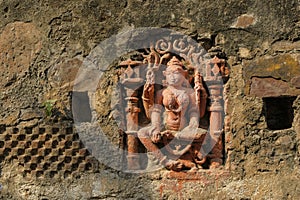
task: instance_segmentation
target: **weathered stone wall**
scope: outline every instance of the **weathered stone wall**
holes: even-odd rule
[[[300,2],[296,0],[250,1],[246,0],[200,1],[152,1],[148,0],[106,1],[102,0],[76,1],[11,1],[0,1],[0,131],[1,187],[0,196],[5,199],[180,199],[297,199],[300,195],[299,183],[300,127],[300,61]],[[229,81],[226,85],[226,98],[225,161],[225,170],[202,172],[193,176],[185,177],[181,174],[172,175],[164,170],[147,174],[126,174],[112,169],[95,161],[70,127],[73,121],[72,108],[72,94],[74,79],[83,61],[95,46],[105,39],[121,31],[138,27],[159,27],[172,29],[191,36],[196,40],[210,46],[221,46],[227,55],[231,73]],[[103,116],[98,119],[106,133],[110,132],[113,143],[118,142],[115,126],[110,118],[111,88],[117,83],[119,75],[113,67],[101,81],[97,95],[97,110]],[[36,130],[37,134],[25,131]]]

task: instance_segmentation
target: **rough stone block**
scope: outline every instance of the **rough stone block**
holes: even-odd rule
[[[244,71],[243,76],[245,80],[245,93],[249,94],[254,91],[258,93],[260,97],[266,90],[270,90],[270,94],[267,94],[267,96],[274,95],[296,95],[300,94],[300,91],[293,86],[293,82],[295,84],[298,82],[294,78],[300,76],[300,69],[298,60],[295,59],[295,57],[286,54],[286,55],[271,56],[267,56],[261,57],[253,61],[245,61],[243,65],[244,65]],[[260,89],[264,90],[262,92],[258,91]],[[283,92],[282,94],[278,93]]]
[[[273,78],[262,78],[254,77],[251,79],[251,83],[250,94],[253,95],[260,97],[275,97],[287,95],[290,95],[290,89],[289,84],[281,80],[277,80]]]

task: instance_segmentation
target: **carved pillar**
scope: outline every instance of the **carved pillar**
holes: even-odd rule
[[[139,141],[137,137],[138,125],[138,116],[140,109],[138,106],[138,95],[136,90],[143,81],[140,77],[139,67],[133,67],[142,63],[138,61],[127,60],[120,63],[120,66],[128,66],[121,78],[121,83],[123,84],[126,94],[125,100],[127,101],[127,105],[125,109],[126,113],[126,129],[125,133],[127,134],[127,148],[128,152],[127,157],[127,169],[131,170],[135,170],[140,169],[139,159],[138,148]]]
[[[207,62],[206,68],[206,72],[205,81],[208,87],[210,95],[211,102],[209,107],[210,115],[210,136],[211,140],[210,143],[213,147],[211,153],[211,164],[210,168],[218,167],[222,162],[223,155],[222,154],[222,145],[223,123],[223,104],[222,100],[223,88],[223,82],[221,72],[222,67],[226,64],[224,59],[220,59],[216,56]]]
[[[138,99],[136,95],[125,98],[127,102],[126,114],[127,122],[126,127],[127,125],[127,132],[126,130],[127,138],[128,153],[127,158],[127,168],[131,170],[140,169],[139,159],[138,150],[138,143],[139,145],[138,139],[136,135],[136,133],[138,129],[138,112],[139,114],[140,110],[138,107]]]

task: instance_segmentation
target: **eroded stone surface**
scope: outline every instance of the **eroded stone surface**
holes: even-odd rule
[[[256,17],[252,15],[248,14],[244,14],[240,16],[239,16],[236,21],[232,26],[232,27],[237,28],[246,28],[250,26],[255,24],[256,22]]]
[[[275,97],[287,95],[291,95],[290,89],[288,83],[281,80],[277,80],[273,78],[264,78],[254,77],[251,79],[251,83],[250,94],[253,95],[260,97]]]
[[[250,91],[251,83],[255,87],[257,86],[251,82],[259,80],[253,77],[266,78],[266,83],[271,80],[267,77],[271,77],[274,79],[279,79],[285,82],[285,83],[279,81],[276,83],[280,85],[279,89],[282,93],[285,89],[284,93],[287,94],[293,95],[298,93],[297,90],[293,92],[291,91],[293,88],[287,86],[291,86],[292,81],[292,85],[298,79],[294,78],[300,75],[299,61],[298,63],[297,57],[291,55],[285,54],[286,55],[271,56],[267,56],[261,57],[252,61],[245,61],[244,64],[245,67],[244,76],[246,83],[246,92],[248,95]],[[270,86],[264,86],[262,82],[261,86],[257,90],[261,89],[264,90],[268,87],[271,89],[271,84],[275,83],[276,81],[273,80],[273,83],[267,84]],[[274,86],[274,90],[277,90],[276,86]]]
[[[29,72],[29,68],[32,63],[36,58],[42,47],[42,39],[40,31],[37,28],[35,24],[31,23],[17,22],[7,24],[1,33],[0,38],[0,66],[1,80],[0,82],[2,87],[9,86]]]
[[[300,89],[300,76],[292,78],[291,83],[293,86],[299,89]]]
[[[0,1],[1,55],[0,134],[4,127],[21,125],[28,126],[39,126],[45,119],[43,102],[59,98],[53,108],[57,111],[47,123],[52,124],[53,120],[70,121],[70,117],[55,117],[64,111],[71,113],[68,81],[56,82],[50,81],[50,68],[55,65],[71,69],[73,64],[77,66],[80,62],[70,60],[79,57],[85,58],[97,44],[121,30],[130,27],[161,27],[170,28],[192,36],[209,47],[213,44],[218,44],[224,48],[229,59],[232,71],[228,86],[226,115],[231,115],[225,132],[228,144],[226,165],[231,171],[230,177],[219,187],[218,182],[207,186],[204,181],[180,183],[177,179],[167,179],[165,190],[159,190],[164,174],[139,175],[125,174],[101,166],[96,173],[83,172],[74,178],[35,179],[23,177],[19,170],[24,166],[12,155],[10,162],[1,163],[1,173],[0,182],[3,187],[0,195],[2,199],[87,199],[91,198],[108,199],[179,199],[249,199],[297,199],[300,195],[299,188],[299,157],[300,153],[299,142],[299,96],[295,99],[293,109],[295,114],[292,128],[282,130],[269,130],[263,111],[264,102],[261,97],[249,96],[252,77],[271,77],[282,80],[294,87],[298,87],[299,67],[299,8],[297,1],[270,1],[222,0],[217,2],[207,1],[162,1],[158,2],[134,0],[122,1],[75,0],[66,2],[62,1]],[[113,115],[110,110],[110,101],[114,83],[119,82],[115,69],[106,73],[99,84],[98,112],[103,113],[99,120],[114,143],[118,144],[118,134],[115,129]],[[59,85],[65,85],[64,90],[55,88]],[[235,21],[239,27],[230,28]],[[175,192],[181,190],[180,196]],[[62,68],[61,72],[69,72]],[[1,140],[0,145],[7,141]],[[67,63],[60,65],[60,61]],[[106,156],[111,155],[107,151]]]
[[[296,52],[294,51],[299,51],[300,49],[300,42],[298,41],[294,42],[284,41],[281,41],[274,43],[272,46],[273,51],[278,52],[283,52],[292,51]]]

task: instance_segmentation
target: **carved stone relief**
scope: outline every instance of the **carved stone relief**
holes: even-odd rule
[[[119,66],[127,68],[120,79],[123,102],[127,102],[124,110],[126,125],[124,137],[126,142],[125,148],[127,152],[127,170],[138,170],[144,168],[151,170],[154,166],[162,165],[168,169],[176,171],[187,170],[196,170],[204,168],[217,168],[223,165],[223,120],[224,114],[223,85],[229,78],[229,69],[226,63],[224,53],[216,47],[207,52],[198,44],[190,44],[187,37],[173,37],[154,40],[148,49],[140,50],[139,53],[143,59],[130,59],[120,62]],[[139,156],[141,151],[147,151],[147,159]]]

